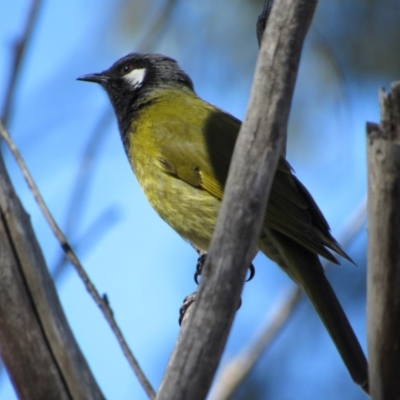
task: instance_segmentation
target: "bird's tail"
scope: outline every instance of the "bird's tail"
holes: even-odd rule
[[[368,362],[351,326],[330,284],[326,278],[324,271],[317,255],[306,249],[291,239],[277,232],[270,232],[268,235],[268,244],[264,239],[260,244],[260,248],[267,256],[275,261],[298,283],[302,286],[307,294],[334,342],[350,374],[355,382],[367,393],[369,392],[368,381]]]

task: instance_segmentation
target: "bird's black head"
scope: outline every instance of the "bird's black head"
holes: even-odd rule
[[[117,61],[108,69],[100,73],[84,75],[78,78],[78,80],[99,83],[106,91],[115,110],[121,130],[124,131],[125,126],[131,121],[135,113],[140,107],[154,99],[152,95],[158,89],[172,88],[193,90],[193,84],[190,78],[181,70],[176,61],[168,57],[157,54],[148,54],[132,53]]]

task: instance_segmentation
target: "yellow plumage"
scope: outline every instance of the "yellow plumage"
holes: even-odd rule
[[[115,63],[110,69],[99,74],[87,75],[79,79],[100,83],[107,92],[116,113],[125,149],[134,172],[150,203],[161,217],[184,238],[200,249],[207,250],[210,243],[222,197],[232,155],[240,125],[239,120],[202,100],[195,94],[191,80],[178,66],[174,60],[160,55],[131,54]],[[308,191],[293,174],[289,165],[283,157],[279,162],[271,190],[265,218],[258,243],[259,249],[275,262],[305,290],[335,343],[353,379],[367,391],[368,385],[367,362],[355,335],[323,271],[318,254],[336,263],[330,249],[350,260],[330,233],[328,224]]]

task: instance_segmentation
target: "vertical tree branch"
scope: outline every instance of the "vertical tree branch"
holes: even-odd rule
[[[173,399],[205,399],[221,356],[239,301],[247,269],[254,255],[264,215],[269,192],[285,138],[288,116],[303,42],[317,3],[317,0],[282,0],[274,4],[264,33],[252,88],[247,114],[237,142],[216,227],[199,288],[198,296],[189,320],[187,329],[182,335],[171,357],[174,362],[169,365],[157,396],[158,400]]]
[[[370,388],[372,400],[400,399],[400,382],[399,378],[400,364],[400,214],[399,210],[400,200],[400,82],[393,84],[391,93],[380,92],[381,125],[367,123],[368,177],[368,280],[367,284],[368,296],[367,302],[368,314],[368,349],[370,361]]]

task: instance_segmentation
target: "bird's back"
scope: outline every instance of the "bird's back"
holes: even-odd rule
[[[167,222],[185,238],[197,246],[206,250],[210,241],[223,192],[235,143],[241,124],[239,120],[202,100],[193,92],[189,90],[160,89],[154,92],[132,122],[127,151],[131,154],[130,160],[138,180],[150,202],[163,219]],[[293,174],[289,164],[282,158],[279,163],[271,191],[265,219],[265,226],[286,235],[314,253],[321,255],[331,260],[336,261],[326,247],[346,257],[346,255],[329,232],[329,226],[309,192]]]

